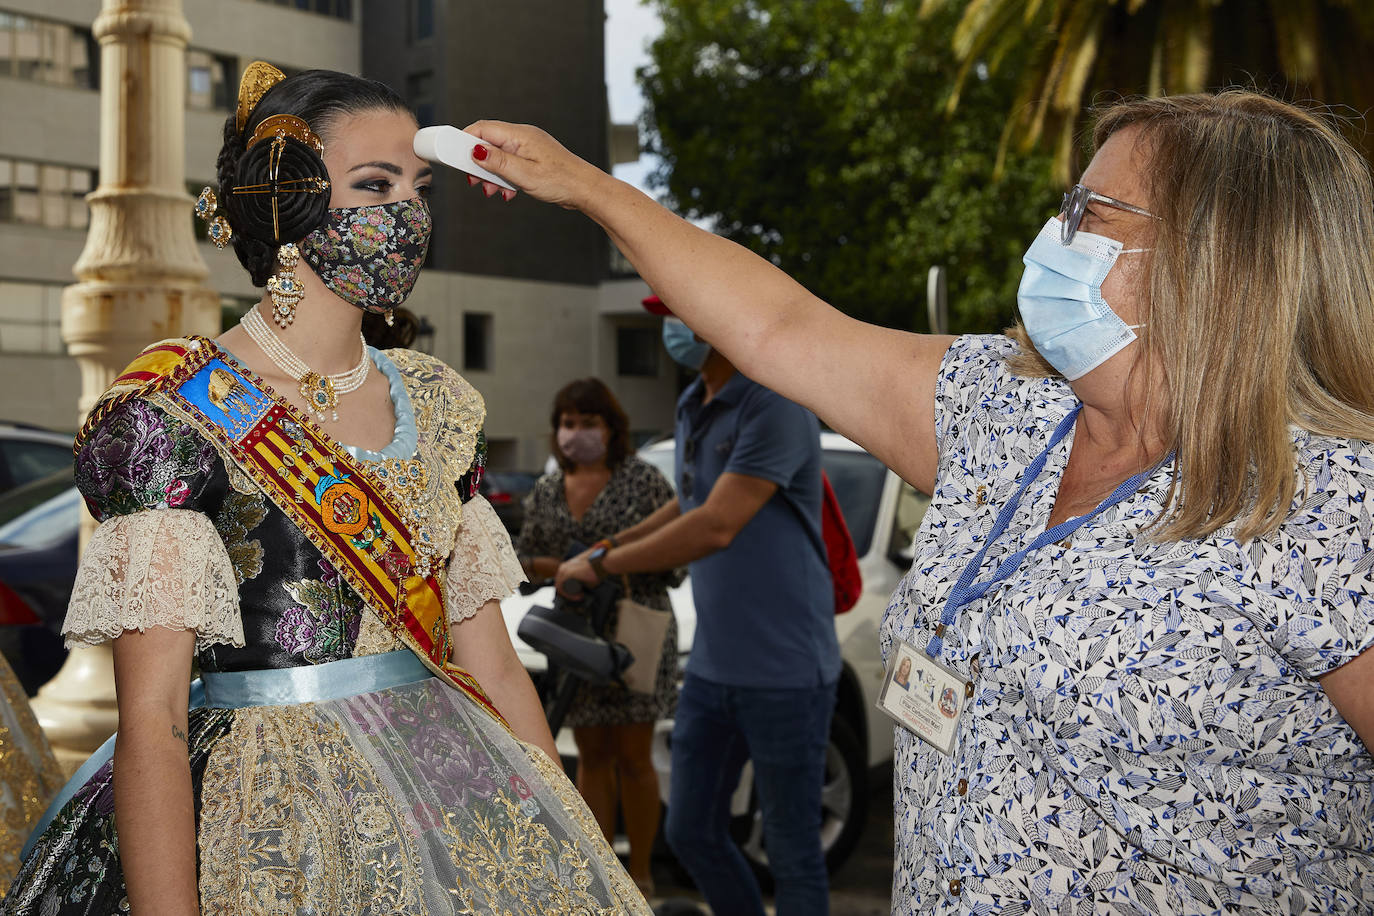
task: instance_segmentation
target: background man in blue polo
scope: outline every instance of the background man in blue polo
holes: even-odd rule
[[[679,398],[676,419],[677,498],[637,525],[559,568],[558,584],[571,577],[594,583],[604,576],[690,566],[698,622],[674,725],[667,839],[716,914],[763,916],[761,893],[748,865],[728,834],[729,800],[746,759],[752,759],[778,915],[828,913],[828,882],[819,834],[825,750],[841,662],[835,634],[833,594],[821,531],[821,472],[818,421],[809,411],[750,380],[671,316],[664,322],[664,342],[675,361],[701,372]]]

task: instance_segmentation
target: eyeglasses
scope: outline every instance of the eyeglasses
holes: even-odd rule
[[[1098,193],[1080,184],[1075,184],[1063,197],[1060,214],[1063,218],[1061,226],[1061,243],[1066,246],[1070,245],[1077,232],[1082,219],[1088,205],[1094,202],[1154,219],[1160,219],[1145,209]]]

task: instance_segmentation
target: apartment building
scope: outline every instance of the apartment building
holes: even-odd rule
[[[182,0],[192,33],[186,64],[187,231],[192,231],[191,198],[212,180],[223,122],[234,103],[238,75],[245,63],[261,57],[289,72],[321,66],[384,79],[410,101],[423,123],[464,123],[482,116],[540,123],[589,160],[609,166],[613,147],[635,152],[624,128],[612,128],[606,111],[602,0],[530,0],[498,9],[466,0]],[[637,432],[645,436],[670,429],[678,373],[657,344],[658,324],[638,307],[647,289],[639,279],[612,269],[614,252],[596,227],[580,216],[520,198],[505,206],[470,192],[460,174],[441,170],[431,202],[436,226],[431,260],[408,304],[427,324],[419,344],[470,378],[487,400],[493,467],[538,469],[547,455],[547,412],[553,392],[571,378],[598,374],[620,395]],[[0,0],[0,198],[0,418],[72,430],[80,377],[60,338],[60,296],[84,243],[88,216],[83,197],[98,184],[99,51],[90,33],[100,0]],[[259,296],[232,254],[202,242],[200,249],[229,323]]]

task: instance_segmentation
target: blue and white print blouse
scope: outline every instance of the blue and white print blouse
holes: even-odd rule
[[[1228,528],[1202,540],[1156,543],[1136,535],[1160,513],[1173,466],[1158,468],[1137,493],[1089,522],[1068,540],[1034,551],[1010,577],[964,608],[943,634],[942,661],[974,683],[952,755],[945,757],[904,730],[896,729],[894,913],[1213,914],[1371,913],[1374,909],[1374,760],[1315,680],[1374,645],[1374,547],[1374,446],[1294,430],[1301,475],[1293,510],[1277,533],[1245,544]],[[1017,345],[1001,335],[957,339],[944,358],[936,392],[936,429],[940,453],[936,492],[915,543],[915,560],[888,607],[880,635],[885,658],[898,638],[924,651],[952,587],[1031,462],[1078,400],[1063,379],[1021,379],[1003,365]],[[989,551],[976,582],[1044,530],[1072,444],[1072,433],[1055,447],[1005,533]]]

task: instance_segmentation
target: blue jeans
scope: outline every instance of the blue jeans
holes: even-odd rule
[[[764,916],[761,892],[746,859],[729,835],[729,802],[746,759],[752,759],[769,865],[776,884],[777,916],[809,916],[828,913],[828,877],[820,840],[821,802],[825,755],[837,684],[808,688],[762,688],[729,686],[687,674],[679,699],[673,733],[670,800],[665,832],[667,840],[717,916]]]

